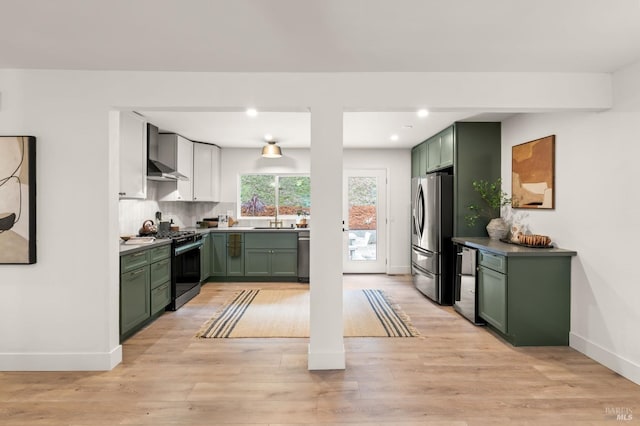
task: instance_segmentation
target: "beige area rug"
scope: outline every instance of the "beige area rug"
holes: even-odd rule
[[[196,337],[205,338],[216,338],[309,337],[309,291],[296,289],[284,290],[260,290],[242,290],[216,312],[214,316],[202,326]],[[407,315],[403,313],[399,306],[393,304],[381,290],[364,289],[366,290],[345,290],[343,302],[344,322],[344,337],[416,337],[420,334],[411,324]]]

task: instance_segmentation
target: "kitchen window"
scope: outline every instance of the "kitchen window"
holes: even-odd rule
[[[239,217],[244,218],[263,217],[267,218],[276,216],[286,218],[294,218],[300,215],[310,215],[310,179],[309,175],[275,174],[246,174],[240,176],[239,201]]]

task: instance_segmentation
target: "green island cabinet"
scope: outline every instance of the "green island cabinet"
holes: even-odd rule
[[[569,341],[570,319],[571,259],[577,252],[562,249],[530,248],[504,243],[486,238],[454,238],[455,242],[462,243],[478,250],[477,286],[478,290],[478,313],[497,334],[515,346],[567,346]]]
[[[162,313],[171,300],[171,290],[170,286],[171,274],[171,258],[170,245],[163,245],[137,251],[120,256],[120,337],[121,341],[125,340]]]
[[[488,221],[479,220],[474,227],[468,227],[464,219],[470,204],[481,202],[479,194],[473,190],[472,181],[481,180],[494,181],[500,177],[501,147],[501,122],[456,122],[423,142],[412,149],[412,177],[423,176],[428,173],[442,171],[454,175],[454,235],[461,236],[486,236],[486,226]]]

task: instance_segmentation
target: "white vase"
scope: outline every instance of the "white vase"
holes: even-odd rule
[[[493,218],[486,227],[488,234],[491,239],[500,239],[505,238],[509,231],[509,227],[505,221],[501,218]]]

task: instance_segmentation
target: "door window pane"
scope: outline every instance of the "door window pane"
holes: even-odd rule
[[[377,227],[377,184],[375,177],[348,177],[348,184],[349,222],[349,260],[362,260],[375,261],[377,258],[376,235]]]

